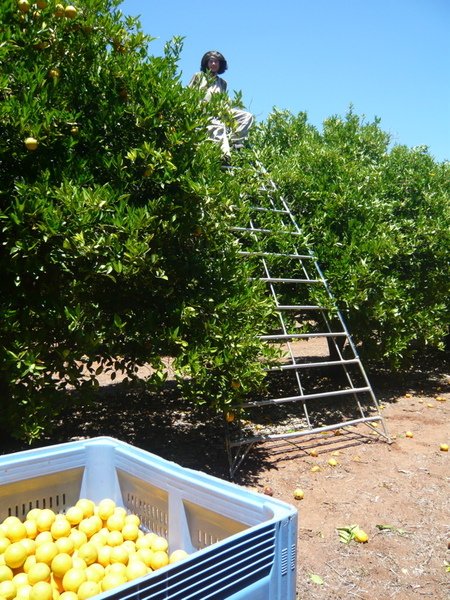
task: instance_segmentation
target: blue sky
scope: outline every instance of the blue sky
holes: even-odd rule
[[[198,70],[201,57],[208,50],[217,49],[225,55],[229,68],[225,75],[230,91],[241,90],[246,107],[261,121],[275,108],[288,110],[295,114],[304,110],[308,115],[308,121],[320,130],[323,120],[333,115],[344,115],[352,104],[354,112],[370,122],[377,116],[381,119],[380,128],[391,135],[392,142],[413,147],[425,144],[436,161],[450,160],[450,0],[290,0],[274,2],[263,0],[230,0],[216,3],[192,0],[125,0],[119,8],[123,13],[141,17],[144,31],[157,39],[150,46],[150,54],[161,55],[164,44],[174,36],[184,36],[184,45],[179,65],[183,83],[187,84],[192,74]]]

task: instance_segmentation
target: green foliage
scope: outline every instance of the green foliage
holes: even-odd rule
[[[254,323],[263,323],[268,313],[267,304],[257,287],[245,285],[249,274],[239,258],[229,228],[236,206],[242,203],[238,184],[220,169],[220,150],[206,138],[208,108],[196,90],[183,88],[176,71],[181,45],[179,38],[167,44],[163,57],[149,55],[152,39],[142,33],[138,20],[121,15],[118,0],[79,0],[75,18],[59,15],[55,1],[50,0],[46,8],[21,13],[15,0],[4,0],[0,8],[0,215],[2,234],[0,254],[3,288],[1,302],[0,394],[2,398],[2,427],[17,437],[33,440],[47,427],[51,416],[59,413],[67,396],[59,392],[75,387],[86,391],[97,385],[100,374],[122,372],[133,378],[140,363],[150,363],[155,371],[153,382],[164,381],[163,356],[173,356],[179,365],[181,384],[190,376],[186,390],[196,401],[212,403],[218,410],[239,401],[242,393],[262,384],[263,371],[258,359],[264,350],[253,334]],[[239,389],[229,383],[239,381]]]
[[[367,123],[351,111],[344,118],[332,117],[324,122],[322,134],[307,122],[306,114],[295,116],[286,112],[274,112],[256,133],[254,141],[262,160],[282,190],[317,255],[354,338],[361,346],[361,353],[367,358],[399,364],[407,361],[427,346],[442,348],[443,339],[448,333],[450,198],[450,163],[436,163],[425,148],[389,147],[389,136],[380,129],[379,122]]]

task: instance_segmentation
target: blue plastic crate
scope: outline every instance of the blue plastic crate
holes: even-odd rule
[[[197,471],[190,470],[145,451],[108,437],[90,439],[0,456],[0,519],[13,514],[22,519],[32,507],[51,508],[56,512],[63,512],[80,498],[85,497],[97,502],[106,497],[112,498],[117,504],[138,515],[145,527],[167,538],[171,549],[182,548],[190,554],[188,558],[107,592],[97,595],[96,599],[163,600],[294,600],[296,583],[296,557],[297,511],[293,506]]]

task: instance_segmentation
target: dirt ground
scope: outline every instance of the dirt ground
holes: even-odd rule
[[[369,375],[393,443],[388,443],[365,425],[312,436],[279,446],[261,444],[254,447],[235,474],[235,483],[263,493],[271,488],[273,496],[296,506],[299,512],[297,584],[299,600],[372,599],[418,600],[425,598],[444,600],[450,598],[450,573],[446,572],[446,561],[450,562],[449,453],[439,449],[442,443],[450,444],[450,368],[442,359],[438,361],[426,361],[414,371],[404,374],[380,372]],[[64,415],[55,425],[54,431],[38,444],[43,445],[104,435],[108,435],[148,450],[188,467],[198,469],[228,479],[229,466],[224,444],[223,422],[181,403],[174,385],[170,382],[158,395],[119,383],[103,386],[96,402]],[[370,536],[367,543],[341,543],[337,528],[358,525]],[[23,449],[16,443],[0,439],[0,453]],[[304,500],[295,500],[292,491],[299,486],[304,492]],[[336,466],[328,465],[330,458],[337,462]],[[413,433],[413,437],[405,437],[407,430]]]

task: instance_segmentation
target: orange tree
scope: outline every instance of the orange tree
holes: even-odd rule
[[[3,0],[0,9],[0,214],[2,233],[0,260],[2,274],[0,392],[2,400],[2,428],[17,437],[30,440],[37,438],[68,399],[61,391],[70,386],[87,390],[96,386],[99,374],[122,372],[132,378],[140,364],[150,363],[154,369],[153,382],[164,381],[163,356],[177,359],[186,394],[221,411],[262,382],[264,373],[257,359],[263,350],[255,335],[270,310],[239,258],[228,229],[241,194],[236,180],[220,168],[219,149],[206,139],[207,108],[195,90],[183,88],[176,73],[181,40],[169,41],[162,56],[150,55],[151,39],[143,35],[138,20],[121,15],[118,0],[79,0],[74,7],[50,1]]]
[[[305,113],[295,114],[276,110],[255,134],[254,145],[288,200],[304,233],[308,236],[356,342],[365,358],[397,365],[408,363],[428,347],[443,348],[449,329],[450,174],[450,162],[437,163],[424,147],[410,148],[398,145],[390,148],[390,136],[381,129],[379,121],[367,122],[350,110],[345,117],[334,116],[324,121],[322,133],[309,124]]]

